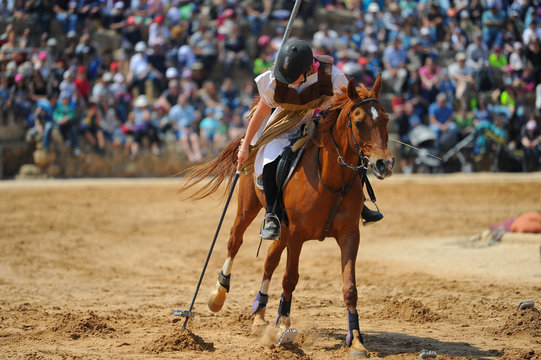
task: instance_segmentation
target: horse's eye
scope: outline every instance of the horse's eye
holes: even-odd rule
[[[363,121],[355,121],[354,124],[356,128],[360,130],[364,128],[365,124],[365,122]]]

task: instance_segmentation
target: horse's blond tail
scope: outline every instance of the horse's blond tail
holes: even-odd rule
[[[236,170],[237,155],[241,140],[244,136],[244,134],[237,139],[232,140],[216,158],[209,162],[204,164],[193,166],[178,174],[185,173],[185,182],[177,192],[183,193],[193,188],[204,179],[209,178],[209,181],[203,186],[187,196],[188,199],[202,199],[216,192],[219,188],[223,181],[227,179],[227,187],[229,188]]]

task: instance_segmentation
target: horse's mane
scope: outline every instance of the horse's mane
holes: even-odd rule
[[[335,94],[333,102],[327,115],[322,118],[318,126],[318,132],[323,133],[329,132],[332,126],[336,123],[341,111],[345,109],[347,105],[352,102],[347,95],[347,87],[343,87]],[[366,99],[364,98],[370,97],[370,91],[362,84],[356,89],[361,99]]]

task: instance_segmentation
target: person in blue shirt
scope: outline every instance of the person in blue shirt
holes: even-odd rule
[[[408,73],[406,68],[407,56],[406,52],[402,46],[400,37],[396,37],[393,41],[393,43],[385,48],[383,55],[384,70],[382,73],[382,79],[385,85],[396,93],[400,93],[408,77]]]
[[[443,133],[450,138],[454,138],[456,141],[457,131],[457,127],[453,115],[453,109],[451,105],[447,100],[447,95],[444,93],[439,93],[436,98],[436,101],[429,106],[429,128],[437,134],[437,146],[439,146]]]
[[[488,9],[483,12],[482,17],[482,22],[483,42],[489,49],[497,45],[502,46],[503,35],[503,31],[506,23],[506,16],[505,11],[501,10],[497,0],[491,0],[488,5]]]

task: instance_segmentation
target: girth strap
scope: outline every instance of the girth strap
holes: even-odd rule
[[[357,176],[360,176],[362,183],[366,182],[370,190],[368,190],[372,200],[374,194],[373,190],[366,176],[366,169],[362,167],[358,167],[354,174],[353,178],[350,183],[346,184],[342,183],[341,189],[335,190],[326,185],[321,177],[321,172],[319,166],[319,160],[320,148],[318,148],[318,151],[316,163],[318,177],[320,182],[325,189],[337,195],[337,198],[333,207],[330,212],[325,226],[319,241],[323,241],[329,233],[332,227],[335,218],[342,201],[347,193],[351,188],[355,181]],[[341,167],[342,179],[344,179],[344,169],[342,165]],[[363,160],[359,159],[358,165],[360,165]],[[375,201],[375,198],[371,201]]]

